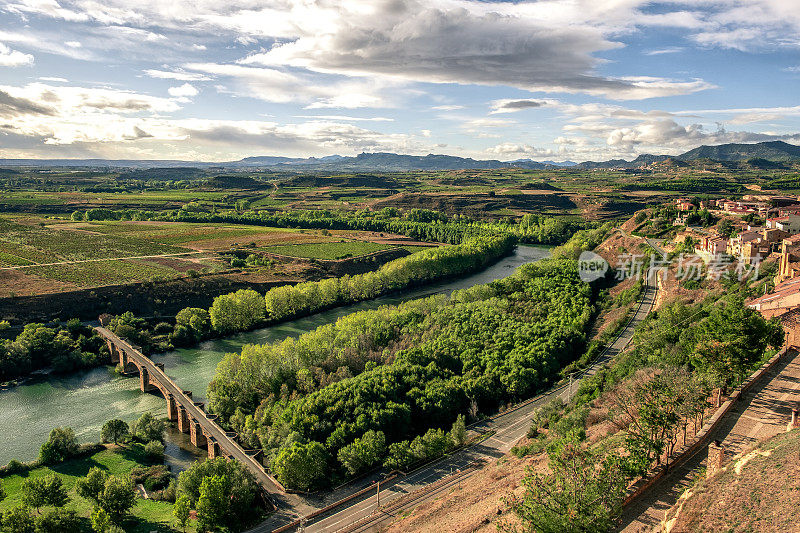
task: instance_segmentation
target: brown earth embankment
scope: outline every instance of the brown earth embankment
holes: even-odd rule
[[[9,321],[12,325],[75,318],[93,320],[103,313],[118,314],[129,311],[139,316],[172,316],[185,307],[209,307],[216,296],[242,289],[252,289],[263,293],[275,286],[369,272],[392,260],[409,254],[408,250],[397,248],[339,261],[326,261],[291,258],[284,258],[287,273],[286,277],[266,276],[256,273],[234,272],[202,275],[198,277],[184,277],[170,280],[134,283],[55,292],[33,295],[0,298],[0,319]]]

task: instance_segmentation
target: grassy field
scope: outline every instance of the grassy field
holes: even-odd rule
[[[360,241],[350,241],[348,242],[330,242],[272,246],[260,248],[264,251],[277,254],[303,258],[327,260],[336,260],[363,255],[391,248],[394,246],[370,242]]]
[[[130,444],[123,447],[117,448],[111,447],[88,457],[76,459],[51,467],[41,467],[22,474],[11,475],[0,478],[2,485],[8,496],[4,501],[0,502],[0,512],[5,511],[21,503],[21,487],[25,479],[44,476],[55,473],[61,477],[70,499],[66,507],[73,509],[81,516],[88,517],[92,509],[92,503],[77,495],[74,487],[77,480],[85,476],[91,467],[98,467],[111,475],[128,476],[134,467],[149,465],[144,458],[143,444]],[[125,525],[125,531],[133,533],[148,533],[152,531],[165,532],[173,532],[172,503],[138,499],[131,513],[132,517]]]

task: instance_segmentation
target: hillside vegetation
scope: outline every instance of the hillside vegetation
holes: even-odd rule
[[[515,276],[453,294],[450,298],[440,296],[351,315],[306,335],[277,344],[245,347],[241,353],[226,356],[208,390],[209,408],[252,446],[263,448],[279,480],[295,488],[316,488],[353,472],[347,455],[355,446],[361,451],[364,469],[383,462],[388,466],[402,469],[436,456],[453,445],[445,431],[465,413],[474,419],[481,413],[491,413],[504,403],[528,397],[551,381],[561,368],[582,354],[593,308],[590,288],[578,279],[575,263],[554,260],[522,267]]]

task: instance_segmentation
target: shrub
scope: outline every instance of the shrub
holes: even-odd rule
[[[157,440],[154,440],[147,443],[144,448],[145,453],[150,461],[163,461],[164,457],[165,447],[163,443]]]
[[[155,440],[162,441],[165,425],[163,421],[155,417],[150,413],[144,413],[133,425],[131,431],[134,436],[139,440],[146,443]]]
[[[80,531],[81,527],[81,522],[75,511],[61,508],[56,508],[47,511],[35,520],[36,533],[59,533]]]
[[[157,490],[167,487],[170,481],[170,475],[169,471],[165,465],[154,465],[149,467],[136,467],[131,472],[131,480],[136,484],[141,484],[149,491]]]

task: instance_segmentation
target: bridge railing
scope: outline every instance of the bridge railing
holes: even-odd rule
[[[202,416],[201,424],[215,427],[226,441],[221,447],[224,448],[233,447],[242,456],[238,460],[246,464],[250,469],[254,469],[271,480],[273,479],[253,455],[248,453],[232,436],[217,424],[212,416],[205,412],[203,402],[196,402],[191,398],[191,394],[176,383],[166,374],[161,366],[153,361],[130,343],[126,341],[104,327],[95,328],[100,335],[124,350],[127,356],[136,360],[147,368],[153,378],[161,381],[163,385],[169,384],[176,392],[169,392],[175,399],[178,404],[185,409],[191,405]],[[276,482],[277,488],[282,488],[280,484]],[[225,450],[232,455],[232,450]],[[193,412],[191,416],[196,416]]]

